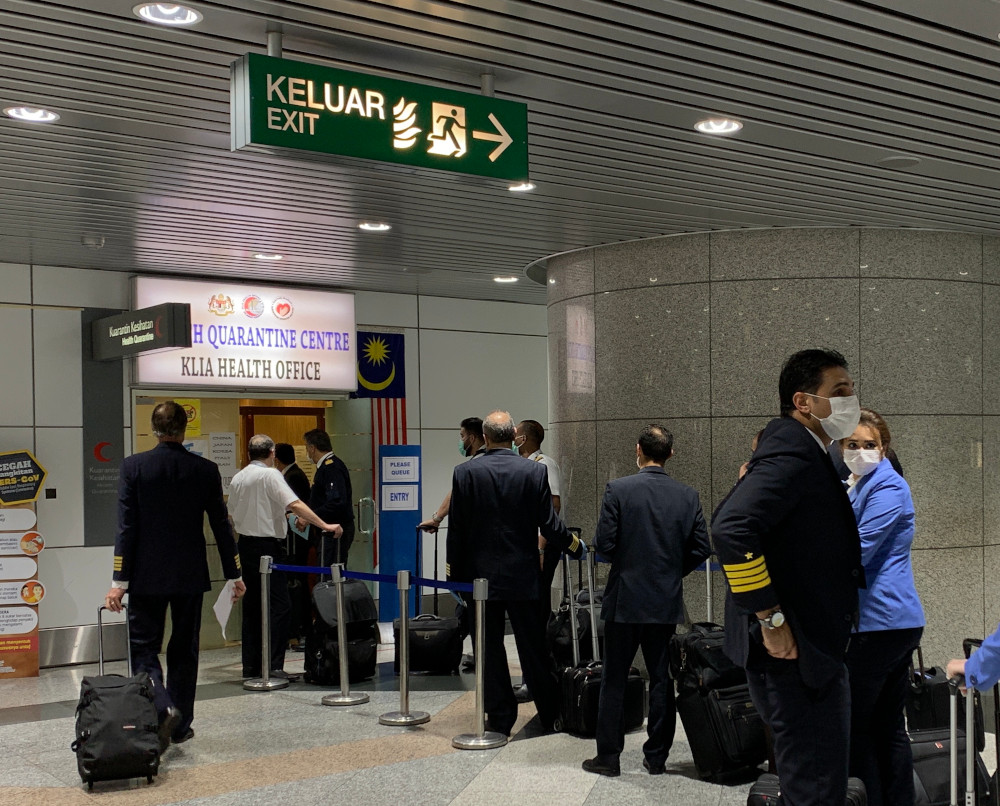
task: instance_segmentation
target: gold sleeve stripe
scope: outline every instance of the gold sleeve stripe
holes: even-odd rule
[[[731,589],[733,593],[745,593],[761,589],[771,584],[769,575],[765,569],[762,574],[747,580],[742,580],[737,584],[731,583]]]
[[[573,535],[573,539],[570,545],[567,550],[569,553],[573,553],[577,551],[580,545],[580,539],[575,535]]]
[[[113,566],[114,570],[118,571],[122,570],[123,564],[123,558],[120,556],[115,556]]]
[[[736,581],[757,575],[762,572],[767,572],[767,567],[762,561],[758,566],[747,570],[736,572],[727,571],[726,574],[727,578],[731,581]]]
[[[730,577],[729,579],[730,585],[737,586],[744,586],[753,584],[759,581],[769,579],[768,569],[764,568],[757,573],[748,575],[744,575],[737,578]]]
[[[239,554],[236,554],[235,557],[236,568],[241,571],[241,565],[240,558]]]
[[[450,563],[446,563],[446,576],[449,575],[450,575],[451,571]]]
[[[764,558],[763,555],[748,562],[733,564],[724,564],[723,567],[728,576],[729,575],[734,572],[738,572],[752,569],[764,565]]]

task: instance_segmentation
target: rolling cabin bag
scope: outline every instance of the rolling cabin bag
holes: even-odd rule
[[[409,649],[410,653],[409,666],[410,672],[424,672],[441,675],[458,674],[462,659],[464,634],[461,617],[440,617],[438,599],[436,590],[433,599],[433,614],[421,614],[409,619]],[[400,619],[395,619],[393,623],[394,640],[394,672],[399,674],[399,657],[400,643],[399,639]],[[416,540],[417,552],[415,565],[418,575],[422,567],[422,532],[418,527]],[[419,585],[416,590],[416,600],[418,612],[422,606],[422,589]],[[435,574],[438,564],[438,536],[435,534],[434,555]]]
[[[764,723],[752,702],[744,670],[733,663],[722,651],[724,629],[718,625],[702,622],[693,624],[689,633],[674,635],[670,646],[671,669],[677,685],[677,711],[685,730],[700,777],[707,780],[719,781],[748,772],[767,759],[767,741]]]
[[[361,580],[343,579],[343,587],[349,682],[359,682],[373,677],[376,671],[378,638],[377,611],[371,593]],[[340,677],[335,582],[319,582],[313,589],[313,599],[318,615],[307,637],[304,658],[305,681],[319,685],[339,685]]]
[[[917,662],[915,667],[911,662],[909,678],[909,686],[906,694],[905,707],[907,727],[909,731],[939,729],[948,729],[950,725],[950,688],[945,671],[939,667],[925,668],[921,649],[919,645],[915,651]],[[985,746],[985,737],[983,709],[980,693],[976,692],[973,698],[975,725],[976,747],[981,752]],[[964,725],[967,698],[962,697],[958,704],[960,725]]]
[[[76,739],[70,747],[76,754],[79,774],[90,790],[96,781],[114,780],[145,777],[150,784],[158,771],[160,756],[158,715],[153,702],[153,683],[145,671],[133,674],[130,647],[127,653],[129,675],[105,674],[104,665],[102,612],[107,608],[98,608],[99,660],[99,675],[83,677],[80,699],[76,711]],[[126,618],[126,642],[128,646],[128,622]]]
[[[572,639],[573,665],[563,669],[559,676],[560,702],[560,715],[556,721],[555,729],[586,737],[592,737],[596,734],[600,689],[603,669],[597,638],[597,619],[595,611],[590,607],[587,614],[592,625],[590,630],[592,655],[597,660],[581,661],[577,625],[577,609],[570,587],[570,561],[568,555],[563,556],[564,581]],[[627,678],[624,699],[624,720],[626,733],[641,728],[647,713],[646,683],[635,668],[631,668]],[[593,567],[592,554],[588,552],[586,560],[588,592],[593,590]]]
[[[949,699],[949,727],[910,731],[916,806],[946,806],[959,803],[958,798],[964,792],[962,802],[984,806],[997,803],[996,774],[991,780],[979,751],[967,755],[966,730],[977,730],[975,708],[970,712],[963,706],[958,682],[948,685]],[[973,648],[983,643],[976,639],[967,639],[963,642],[966,658],[970,655]],[[1000,688],[994,686],[995,714],[1000,712],[997,698],[1000,694]],[[953,744],[957,749],[956,758],[950,757]],[[970,690],[969,697],[976,698],[980,693]],[[964,771],[967,777],[959,781],[960,771]],[[996,750],[1000,762],[1000,745]]]
[[[747,806],[777,806],[780,802],[780,788],[778,776],[770,773],[764,773],[752,786],[748,796]],[[867,806],[867,796],[864,784],[859,778],[849,778],[846,801],[846,806]]]

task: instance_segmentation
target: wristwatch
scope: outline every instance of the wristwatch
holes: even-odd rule
[[[762,627],[771,630],[782,627],[786,622],[786,618],[781,610],[777,609],[770,614],[767,618],[758,620]]]

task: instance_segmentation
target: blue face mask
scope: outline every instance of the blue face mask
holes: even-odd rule
[[[467,456],[467,450],[464,441],[460,437],[459,444],[459,452],[462,457]]]

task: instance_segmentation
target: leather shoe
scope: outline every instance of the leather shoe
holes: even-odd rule
[[[518,686],[515,686],[513,690],[514,692],[515,698],[518,703],[526,703],[532,701],[533,697],[526,683],[523,683]]]
[[[194,737],[194,733],[193,729],[189,727],[184,733],[179,736],[174,736],[171,741],[175,744],[179,744],[188,741]]]
[[[609,777],[616,777],[620,775],[620,765],[604,762],[596,757],[582,761],[582,768],[584,771]]]
[[[160,751],[162,753],[166,750],[170,743],[172,734],[176,729],[181,721],[182,717],[181,712],[175,706],[169,706],[166,710],[165,714],[159,725],[158,732]]]
[[[290,673],[283,670],[271,670],[268,677],[280,679],[285,679],[291,682],[295,682],[301,679],[301,675],[296,673]]]
[[[665,773],[665,763],[651,764],[648,759],[643,759],[643,767],[647,770],[650,775],[661,775]]]

